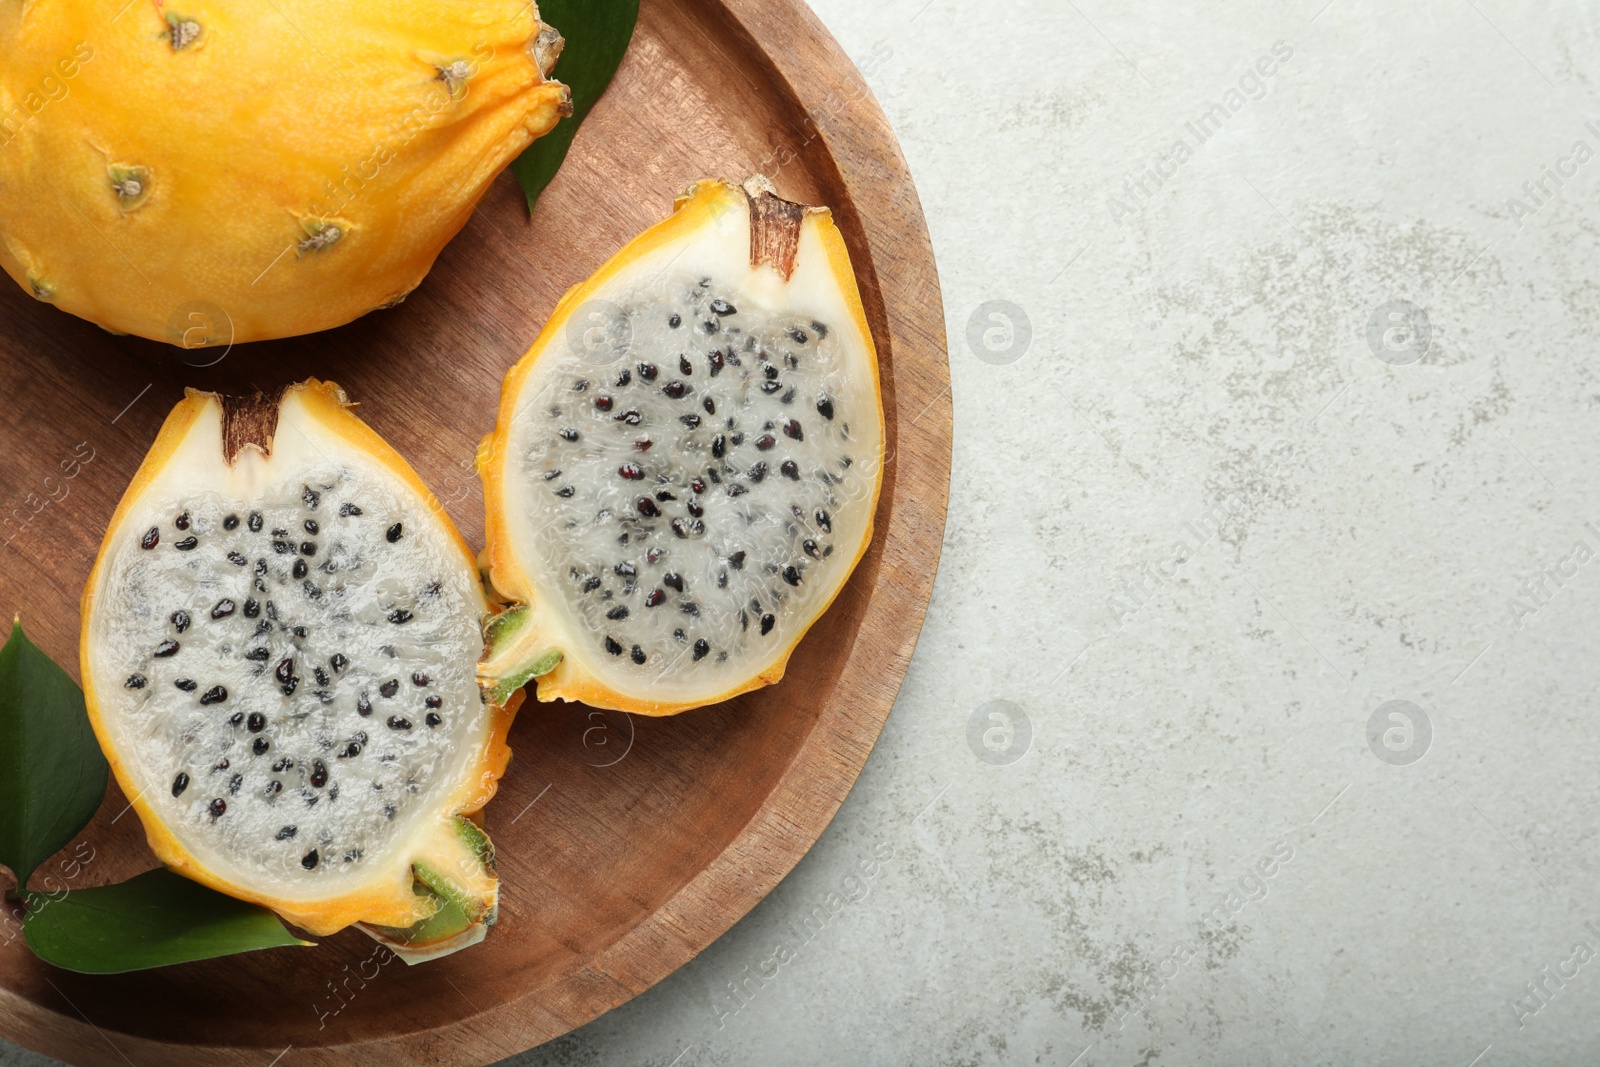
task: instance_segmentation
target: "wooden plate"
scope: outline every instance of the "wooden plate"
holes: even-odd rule
[[[529,344],[561,293],[669,208],[673,196],[696,178],[766,172],[787,198],[832,206],[849,243],[881,357],[891,454],[872,547],[839,601],[802,643],[782,684],[732,702],[663,721],[529,702],[510,736],[516,757],[487,818],[504,881],[500,923],[482,946],[418,968],[374,962],[375,943],[349,930],[310,950],[279,950],[125,976],[78,976],[40,964],[7,922],[0,954],[0,1033],[72,1064],[265,1064],[291,1046],[284,1063],[490,1063],[565,1033],[643,991],[700,952],[771,890],[816,840],[853,784],[889,712],[922,624],[941,544],[948,488],[951,418],[941,299],[925,224],[902,157],[859,72],[799,0],[647,0],[630,56],[530,221],[514,183],[503,175],[422,288],[402,306],[317,337],[237,348],[211,368],[185,367],[171,347],[112,337],[0,285],[0,456],[1,612],[18,611],[42,648],[75,671],[79,594],[114,505],[183,385],[237,392],[319,375],[338,379],[362,405],[362,414],[412,461],[473,544],[482,541],[482,498],[469,464],[479,437],[491,428],[501,375]],[[77,854],[94,856],[76,872],[59,860],[43,868],[69,887],[112,883],[154,865],[139,825],[114,785]],[[61,461],[93,455],[67,479]]]

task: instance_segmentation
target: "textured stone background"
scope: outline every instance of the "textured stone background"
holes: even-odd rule
[[[674,977],[585,1029],[507,1063],[544,1067],[788,1064],[1429,1064],[1493,1067],[1600,1063],[1600,934],[1595,823],[1600,576],[1600,373],[1600,203],[1600,46],[1586,5],[1477,0],[1113,4],[1107,0],[813,0],[869,77],[909,156],[933,230],[945,291],[956,413],[955,469],[944,561],[920,649],[883,739],[836,823],[788,880],[745,921]],[[1186,128],[1216,103],[1224,116],[1202,143]],[[38,1057],[0,1050],[0,1064],[35,1067]],[[801,948],[784,964],[767,963],[779,943]]]

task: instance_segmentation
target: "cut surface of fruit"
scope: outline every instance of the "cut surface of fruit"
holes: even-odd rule
[[[492,920],[497,887],[483,834],[459,817],[487,803],[510,754],[503,741],[516,701],[490,703],[476,680],[488,605],[474,559],[439,505],[401,458],[354,415],[338,386],[311,380],[272,398],[237,401],[192,391],[173,411],[112,520],[84,597],[81,663],[86,699],[97,735],[159,858],[176,871],[224,892],[271,907],[296,925],[322,935],[359,921],[400,929],[430,918],[448,898],[473,921]]]
[[[505,382],[496,430],[480,449],[479,466],[485,482],[490,575],[498,592],[521,605],[498,620],[482,670],[499,693],[536,675],[538,696],[649,714],[669,714],[717,701],[780,679],[792,648],[834,599],[870,541],[885,453],[877,359],[844,243],[827,210],[782,201],[762,178],[742,188],[711,180],[691,186],[672,217],[640,236],[560,302],[551,321]]]
[[[303,334],[344,324],[370,311],[398,303],[420,283],[445,244],[461,229],[495,175],[571,110],[568,90],[548,77],[560,41],[529,0],[444,4],[407,0],[276,0],[269,4],[129,2],[109,11],[97,0],[0,3],[0,267],[30,294],[109,330],[195,348]]]

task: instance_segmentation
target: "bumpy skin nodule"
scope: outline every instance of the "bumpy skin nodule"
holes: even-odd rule
[[[498,427],[479,454],[486,485],[491,573],[497,589],[526,606],[498,627],[484,671],[493,678],[539,674],[538,695],[662,715],[720,700],[778,679],[795,644],[835,598],[869,541],[882,472],[884,433],[875,354],[842,240],[826,211],[785,202],[755,180],[743,190],[715,181],[694,186],[673,217],[635,240],[592,279],[565,297],[550,324],[506,381]]]
[[[496,888],[483,835],[457,817],[483,807],[505,765],[509,709],[486,701],[475,676],[488,608],[473,558],[438,505],[407,466],[352,414],[339,387],[313,381],[288,389],[282,399],[237,404],[193,391],[175,410],[114,517],[85,595],[82,671],[94,728],[160,859],[180,872],[233,895],[263,903],[313,933],[326,934],[356,921],[406,928],[452,898],[467,922],[492,921]]]
[[[30,294],[111,330],[192,347],[282,337],[327,329],[397,302],[418,285],[497,173],[571,108],[566,89],[540,69],[556,52],[533,4],[520,0],[455,5],[402,0],[282,0],[269,4],[214,0],[193,6],[31,0],[0,4],[0,267]]]

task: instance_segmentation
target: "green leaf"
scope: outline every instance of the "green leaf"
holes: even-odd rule
[[[533,143],[511,166],[526,194],[530,213],[541,193],[560,169],[581,123],[606,89],[629,47],[638,14],[638,0],[539,0],[540,18],[565,36],[565,46],[552,76],[570,87],[574,114],[558,123],[551,132]]]
[[[0,650],[0,861],[15,873],[20,891],[38,866],[71,841],[90,820],[104,797],[109,769],[88,720],[83,693],[68,675],[25,637],[19,621],[14,621],[11,637]]]
[[[122,973],[276,947],[311,945],[292,936],[272,912],[214,891],[160,867],[117,885],[68,891],[60,898],[28,893],[23,929],[28,944],[42,960],[67,970],[100,974]]]

